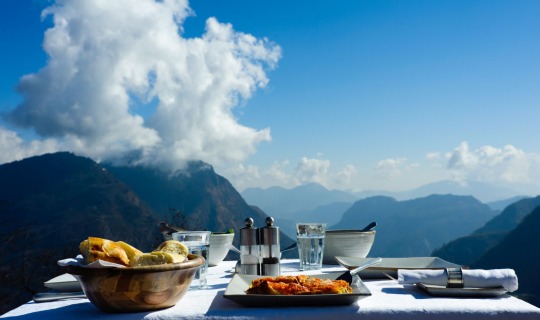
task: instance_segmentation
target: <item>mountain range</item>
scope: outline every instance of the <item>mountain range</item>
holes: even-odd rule
[[[353,193],[360,198],[379,195],[383,195],[392,197],[398,200],[407,200],[424,197],[434,194],[471,195],[482,202],[487,203],[508,199],[525,195],[533,195],[540,194],[540,187],[532,185],[510,184],[507,186],[498,186],[472,180],[455,181],[451,180],[444,180],[426,184],[411,190],[393,192],[381,190],[373,191],[369,190]]]
[[[519,289],[516,295],[520,298],[527,301],[533,305],[540,306],[540,265],[540,256],[537,249],[540,244],[540,235],[538,231],[540,228],[540,206],[538,206],[531,212],[524,216],[520,223],[513,230],[509,231],[501,241],[492,247],[471,266],[473,268],[490,269],[501,268],[510,268],[514,269],[519,278]]]
[[[401,201],[423,198],[433,194],[446,195],[472,195],[477,199],[499,199],[491,202],[485,202],[490,208],[497,212],[501,211],[508,205],[527,196],[513,196],[509,198],[500,198],[513,195],[517,192],[507,188],[497,187],[475,181],[441,181],[428,184],[412,190],[399,192],[377,191],[350,192],[339,190],[329,190],[317,183],[310,183],[289,189],[278,187],[271,187],[266,189],[258,188],[249,188],[245,190],[241,194],[247,202],[261,208],[265,212],[275,218],[277,223],[281,226],[284,233],[294,238],[296,233],[295,222],[317,221],[326,223],[331,227],[340,221],[344,212],[356,202],[375,196],[386,196]]]
[[[469,234],[484,224],[498,213],[471,196],[441,195],[429,195],[431,196],[411,200],[401,201],[385,196],[378,196],[356,201],[343,215],[342,219],[330,228],[335,229],[361,229],[371,221],[377,222],[377,231],[374,244],[369,254],[370,256],[391,257],[404,257],[429,256],[434,249],[451,240]]]
[[[496,186],[474,180],[458,181],[445,180],[427,184],[411,190],[399,191],[373,190],[367,190],[356,192],[341,190],[329,190],[317,183],[309,183],[289,189],[280,187],[260,188],[247,188],[240,194],[248,203],[256,205],[269,215],[273,215],[279,218],[285,218],[291,214],[313,210],[320,206],[326,205],[336,202],[353,203],[358,200],[376,196],[388,196],[400,201],[425,197],[434,194],[470,195],[498,210],[502,210],[507,205],[524,197],[540,194],[540,188],[534,186],[512,185],[513,188]]]
[[[358,197],[346,191],[334,190],[329,190],[317,183],[309,183],[290,189],[279,187],[271,187],[266,189],[258,188],[248,188],[241,193],[242,197],[246,200],[247,203],[253,204],[260,208],[269,215],[279,218],[287,218],[292,214],[296,215],[300,212],[310,211],[320,206],[328,205],[335,202],[348,203],[352,203],[359,199]]]
[[[540,195],[539,197],[522,199],[509,205],[498,215],[488,221],[482,226],[470,234],[456,239],[435,250],[432,254],[446,260],[465,265],[473,265],[487,252],[492,248],[497,245],[528,216],[536,207],[540,206]]]

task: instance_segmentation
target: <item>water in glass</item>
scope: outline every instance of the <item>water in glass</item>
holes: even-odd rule
[[[322,265],[324,246],[324,235],[298,235],[297,239],[299,254],[300,266],[300,270],[317,270],[321,269]]]

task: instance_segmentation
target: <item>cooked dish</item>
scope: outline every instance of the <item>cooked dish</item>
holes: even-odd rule
[[[298,275],[296,276],[286,276],[266,277],[253,280],[250,286],[246,292],[248,294],[288,295],[302,295],[325,294],[339,294],[352,293],[352,289],[348,282],[341,280],[322,279],[303,275]]]

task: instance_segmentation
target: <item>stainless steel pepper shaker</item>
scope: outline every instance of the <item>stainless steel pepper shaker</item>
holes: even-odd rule
[[[266,226],[259,229],[260,238],[261,254],[262,261],[261,262],[261,275],[276,276],[280,275],[280,255],[281,257],[280,249],[279,228],[273,225],[275,220],[271,217],[267,217],[265,220]]]
[[[252,226],[254,222],[252,218],[245,218],[245,227],[240,229],[240,273],[243,274],[257,275],[260,274],[260,247],[258,243],[258,229]]]

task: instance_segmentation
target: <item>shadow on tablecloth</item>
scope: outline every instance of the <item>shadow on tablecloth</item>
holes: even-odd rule
[[[286,318],[306,318],[311,320],[318,319],[338,319],[352,315],[357,314],[360,306],[356,303],[350,305],[330,306],[303,306],[295,307],[285,306],[281,307],[277,306],[261,307],[248,307],[227,299],[223,295],[225,291],[220,291],[214,298],[207,313],[204,315],[207,317],[232,317],[265,319]]]
[[[136,320],[142,319],[151,312],[123,313],[106,313],[97,308],[89,301],[81,299],[81,303],[66,305],[62,304],[62,302],[58,302],[58,307],[48,305],[48,309],[44,310],[37,310],[33,309],[31,313],[17,315],[15,316],[7,316],[2,319],[15,319],[20,320],[33,319],[48,320],[67,319],[90,320],[100,319],[107,320],[109,319]],[[36,303],[30,302],[23,306],[22,312],[26,306],[35,308]]]

